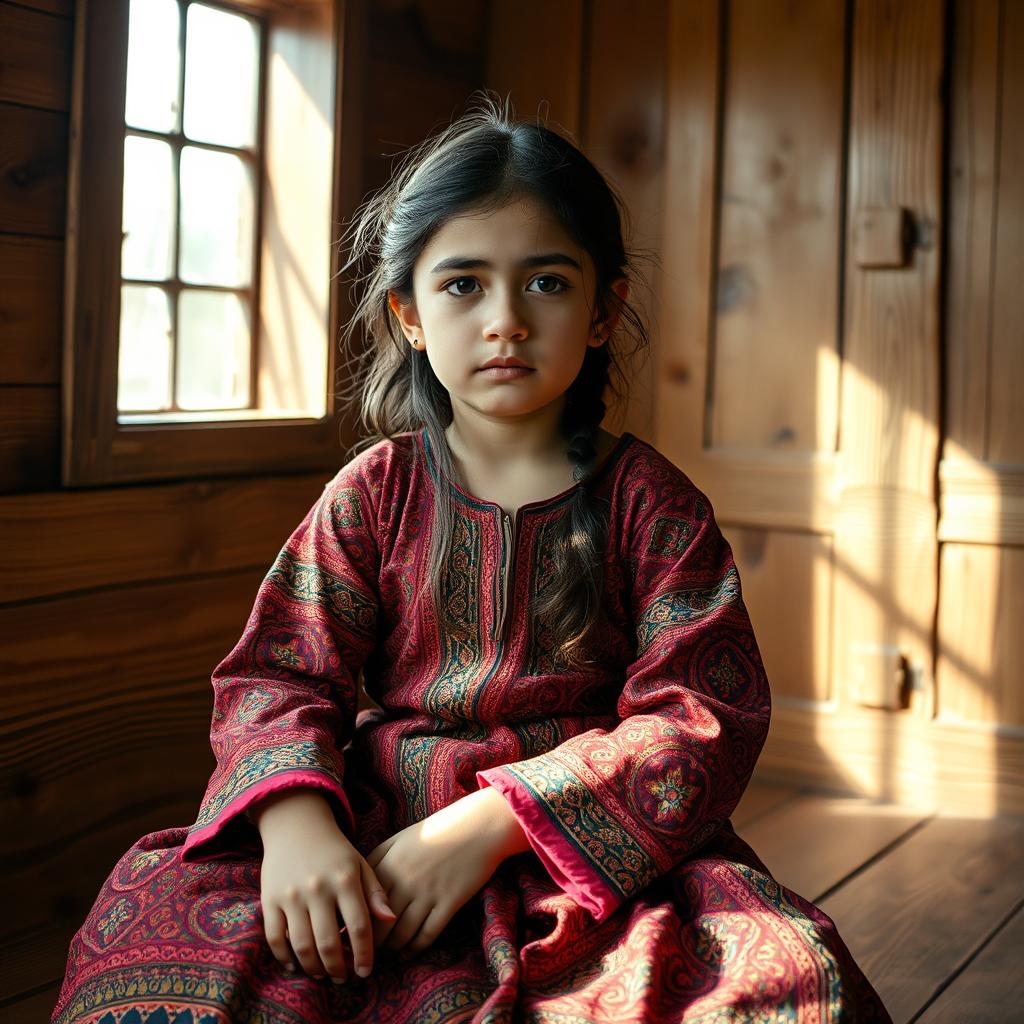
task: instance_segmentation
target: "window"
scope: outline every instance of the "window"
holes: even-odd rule
[[[257,238],[263,69],[263,26],[256,17],[203,3],[174,0],[131,0],[128,37],[123,182],[120,322],[117,402],[120,422],[131,422],[133,412],[246,409],[257,408],[251,361],[255,350],[258,266]]]
[[[179,477],[335,467],[342,453],[331,387],[338,326],[346,311],[334,285],[340,227],[361,195],[357,162],[342,159],[342,126],[352,122],[358,86],[355,61],[342,61],[338,40],[348,39],[355,18],[339,0],[119,0],[82,5],[76,32],[66,283],[64,481],[69,485]]]

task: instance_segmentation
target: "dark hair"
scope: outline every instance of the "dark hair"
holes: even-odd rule
[[[624,323],[637,342],[636,351],[648,344],[647,328],[634,308],[611,291],[611,282],[627,275],[636,253],[627,254],[622,235],[623,203],[595,167],[572,143],[540,122],[515,122],[509,106],[485,91],[474,95],[481,102],[435,135],[406,151],[390,181],[360,206],[342,243],[351,247],[342,272],[358,267],[353,283],[354,312],[343,333],[342,348],[350,353],[342,368],[351,386],[339,396],[348,403],[359,402],[367,437],[352,448],[352,453],[402,432],[424,429],[441,475],[461,482],[444,431],[453,419],[449,394],[434,374],[425,352],[412,348],[396,325],[387,300],[390,289],[405,303],[413,299],[413,266],[430,239],[448,220],[465,212],[493,210],[522,197],[541,201],[592,260],[596,269],[595,322],[617,312],[620,325],[601,346],[588,346],[580,372],[568,390],[560,426],[579,486],[552,540],[556,570],[531,612],[541,620],[549,656],[572,668],[580,665],[581,646],[597,617],[603,585],[603,560],[608,534],[607,508],[591,492],[589,481],[595,462],[597,433],[607,409],[603,398],[613,369],[624,384],[628,383],[612,349]],[[451,620],[441,598],[442,567],[447,566],[457,520],[448,487],[438,488],[426,573],[439,624],[466,640],[465,624]],[[360,326],[367,342],[360,353],[352,349],[352,338]]]

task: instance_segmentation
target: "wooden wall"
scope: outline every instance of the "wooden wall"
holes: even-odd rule
[[[191,823],[214,762],[209,748],[210,674],[241,634],[259,584],[282,544],[320,493],[330,474],[194,480],[70,491],[60,486],[63,248],[74,5],[72,0],[0,1],[0,538],[0,728],[4,732],[0,768],[0,887],[7,912],[0,930],[0,1014],[6,1022],[47,1020],[63,975],[68,944],[117,857],[143,833]],[[365,88],[375,99],[365,108],[361,168],[366,190],[384,182],[393,155],[449,120],[482,82],[485,12],[483,2],[424,4],[380,0],[368,7]]]
[[[1014,129],[1024,108],[1024,16],[1014,0],[644,0],[627,6],[611,0],[495,0],[488,41],[488,82],[530,117],[543,101],[619,188],[638,222],[634,240],[654,249],[661,263],[652,280],[652,360],[637,372],[624,426],[653,442],[709,494],[737,559],[747,603],[772,685],[775,709],[760,774],[973,814],[1024,810],[1024,711],[1020,683],[1024,524],[1024,337],[1020,277],[1024,261],[1022,144]]]

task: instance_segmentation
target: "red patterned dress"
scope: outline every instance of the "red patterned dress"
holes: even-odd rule
[[[587,668],[568,671],[530,610],[553,571],[550,536],[575,489],[521,507],[514,518],[440,477],[424,430],[374,444],[341,469],[283,547],[259,590],[242,637],[213,673],[212,746],[218,762],[193,825],[146,834],[118,861],[74,940],[53,1021],[116,1024],[287,1024],[511,1022],[566,1024],[743,1020],[821,1022],[890,1020],[827,916],[775,880],[728,823],[765,740],[770,711],[769,689],[731,553],[706,496],[660,452],[627,431],[597,469],[596,493],[611,505],[604,597]],[[260,839],[245,810],[268,792],[301,785],[319,787],[331,800],[342,830],[365,856],[387,837],[483,785],[493,786],[508,800],[532,847],[507,859],[427,949],[406,961],[380,948],[370,977],[338,984],[283,970],[265,942],[259,901]],[[455,546],[441,583],[450,612],[470,626],[470,642],[444,635],[419,592],[435,494],[449,487],[457,509]],[[360,670],[375,708],[356,713]]]

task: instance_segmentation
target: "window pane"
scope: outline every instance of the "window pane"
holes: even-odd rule
[[[252,147],[255,143],[259,61],[259,37],[257,24],[250,18],[193,3],[188,9],[186,44],[184,133],[192,140],[234,147]]]
[[[241,408],[249,405],[250,348],[249,305],[245,300],[231,293],[184,290],[179,297],[179,336],[178,403],[182,409],[218,408],[222,407]]]
[[[181,156],[181,199],[182,203],[180,277],[192,283],[221,285],[227,287],[246,287],[251,281],[253,250],[254,192],[250,170],[243,160],[233,155],[185,146]]]
[[[161,288],[125,284],[121,290],[121,308],[118,377],[118,411],[168,409],[171,405],[171,323],[168,296]]]
[[[128,125],[160,132],[172,132],[177,128],[180,63],[179,28],[179,8],[177,0],[130,0],[125,119]]]
[[[162,280],[172,277],[175,223],[175,187],[172,149],[166,142],[127,135],[124,148],[124,182],[122,228],[122,277]]]

